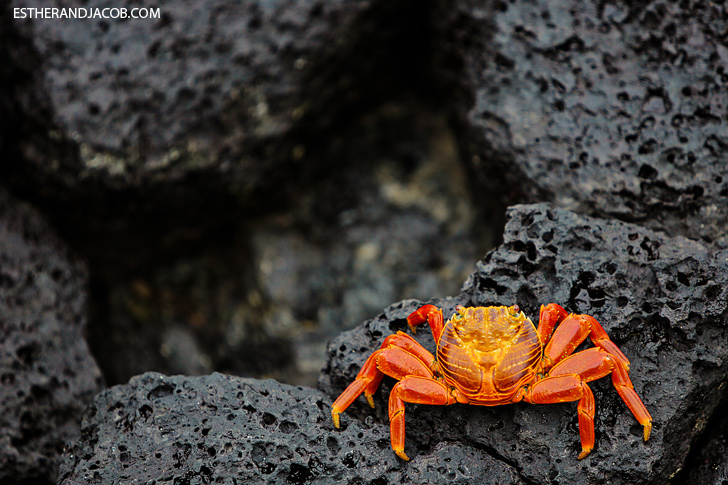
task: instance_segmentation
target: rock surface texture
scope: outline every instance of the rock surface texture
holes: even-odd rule
[[[387,427],[379,423],[357,421],[339,431],[334,430],[330,418],[331,399],[319,391],[282,384],[275,381],[237,378],[218,374],[202,377],[169,377],[154,373],[147,373],[99,394],[86,412],[82,426],[84,440],[70,451],[60,473],[59,484],[100,483],[215,483],[232,484],[255,483],[375,483],[470,483],[487,473],[494,477],[490,483],[505,484],[520,483],[516,472],[509,466],[494,459],[483,451],[460,443],[444,447],[432,456],[421,456],[406,467],[392,454],[382,453],[388,448]]]
[[[86,267],[72,256],[47,225],[31,207],[19,202],[0,189],[0,483],[52,483],[55,479],[59,457],[66,442],[80,438],[78,424],[83,408],[102,387],[101,376],[84,340],[87,274]]]
[[[514,466],[525,481],[535,483],[665,483],[681,467],[690,446],[721,399],[726,380],[728,323],[728,254],[724,251],[713,253],[703,245],[679,236],[674,238],[631,224],[589,218],[543,204],[516,206],[509,211],[503,244],[480,262],[458,297],[432,302],[442,307],[447,319],[456,306],[518,305],[536,320],[541,303],[558,302],[571,311],[594,315],[631,361],[631,379],[655,421],[650,441],[642,443],[642,430],[606,378],[592,383],[597,405],[595,450],[584,460],[576,460],[580,448],[575,404],[537,406],[524,404],[491,408],[457,405],[451,407],[407,406],[407,447],[414,455],[431,453],[436,444],[447,441],[471,444]],[[320,381],[321,388],[334,397],[352,380],[367,357],[389,333],[406,328],[405,317],[421,303],[408,300],[389,308],[384,314],[335,339],[329,347],[330,362]],[[376,394],[377,414],[360,401],[344,420],[356,422],[373,413],[386,423],[386,397],[391,386],[385,386],[381,396]],[[430,332],[419,332],[416,339],[434,351]]]
[[[470,102],[460,103],[456,110],[465,133],[462,146],[480,183],[492,189],[485,193],[498,195],[509,205],[516,199],[532,202],[548,200],[578,212],[630,221],[674,235],[681,234],[728,247],[728,165],[726,161],[728,50],[723,39],[728,16],[727,5],[711,2],[569,2],[546,0],[542,1],[450,2],[443,8],[444,34],[450,38],[452,56],[462,55],[465,71],[458,81]]]
[[[8,62],[0,74],[0,113],[7,142],[0,168],[0,178],[14,190],[44,209],[69,241],[89,257],[99,273],[139,271],[198,249],[254,214],[281,208],[326,165],[315,155],[341,124],[339,118],[358,101],[380,99],[390,76],[377,76],[378,82],[358,82],[373,77],[375,62],[355,62],[357,48],[374,57],[381,49],[370,39],[377,14],[369,15],[371,1],[232,2],[228,0],[171,2],[163,5],[149,1],[120,1],[112,7],[160,12],[159,18],[131,19],[62,19],[14,18],[16,10],[39,7],[33,1],[13,0],[0,6],[2,13],[0,59]],[[73,0],[61,7],[91,9],[108,7],[107,2]],[[329,164],[338,168],[341,157]]]
[[[225,187],[241,197],[273,183],[281,165],[296,157],[276,150],[294,148],[291,137],[281,144],[281,135],[289,135],[295,123],[307,114],[312,76],[307,67],[324,58],[354,17],[366,6],[367,2],[340,1],[323,3],[305,0],[288,3],[216,0],[158,4],[154,2],[120,1],[114,8],[141,9],[150,15],[159,10],[159,18],[116,20],[100,18],[75,20],[15,18],[13,43],[6,46],[13,60],[21,53],[28,54],[23,64],[32,82],[15,85],[15,97],[25,103],[16,108],[34,130],[18,141],[24,162],[37,179],[76,191],[65,195],[76,196],[84,190],[152,187],[188,193],[184,203],[191,207],[204,201],[199,193],[212,176],[218,182],[215,191]],[[109,6],[103,1],[75,1],[63,3],[66,8],[85,8],[86,12]],[[14,0],[6,7],[8,11],[38,6],[32,1]]]
[[[0,483],[54,481],[61,450],[67,443],[60,483],[478,483],[550,483],[649,484],[719,481],[726,470],[728,342],[728,43],[728,7],[722,2],[491,0],[182,1],[118,0],[114,8],[160,8],[155,19],[15,19],[15,9],[39,7],[30,0],[11,0],[0,5],[0,429]],[[329,407],[387,335],[406,328],[405,317],[429,298],[450,316],[456,305],[520,305],[533,320],[548,301],[597,318],[630,359],[632,380],[655,421],[650,441],[642,442],[642,430],[606,378],[591,384],[596,398],[596,449],[580,462],[576,405],[407,406],[407,463],[398,459],[390,448],[386,402],[393,380],[385,379],[372,411],[361,398],[343,416],[342,430],[333,429]],[[226,376],[168,377],[164,375],[220,372],[314,382],[324,353],[329,357],[315,389]],[[88,297],[89,340],[112,387],[98,395],[79,426],[80,409],[101,389],[101,376],[83,341]],[[62,241],[18,198],[30,201],[50,220]],[[68,0],[62,7],[109,7],[101,0]],[[434,351],[428,330],[416,338]],[[336,337],[389,305],[382,314]],[[498,243],[474,269],[471,264]]]

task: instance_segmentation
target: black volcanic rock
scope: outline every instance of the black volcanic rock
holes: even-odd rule
[[[635,222],[650,228],[728,246],[728,184],[726,100],[728,96],[728,51],[723,40],[728,14],[726,4],[704,1],[682,2],[520,1],[502,2],[448,2],[442,9],[442,28],[446,53],[462,62],[463,73],[456,78],[465,99],[454,106],[463,132],[461,146],[480,185],[490,188],[482,192],[508,206],[519,200],[527,202],[547,201],[577,212]]]
[[[204,186],[210,176],[240,196],[271,185],[270,176],[280,170],[280,165],[304,155],[273,153],[280,147],[265,144],[289,134],[295,123],[308,114],[312,79],[311,66],[326,57],[327,50],[368,3],[346,1],[319,3],[306,0],[276,5],[250,0],[238,3],[225,0],[157,4],[153,2],[119,1],[113,8],[144,13],[148,18],[37,19],[29,17],[34,2],[14,0],[6,7],[9,15],[21,12],[12,24],[6,47],[18,73],[27,73],[30,81],[16,86],[17,115],[35,129],[18,140],[24,161],[36,172],[37,179],[75,189],[104,188],[145,190],[152,186],[186,189],[188,197],[199,196],[192,181]],[[88,14],[108,4],[96,0],[64,2],[63,7]],[[285,149],[294,149],[284,141]]]
[[[101,388],[101,376],[83,337],[86,324],[87,272],[85,266],[72,256],[33,208],[14,199],[0,189],[0,483],[16,483],[26,480],[36,483],[50,483],[55,479],[59,456],[67,442],[77,440],[81,434],[78,426],[83,408]]]
[[[147,373],[99,394],[86,412],[82,427],[83,440],[65,456],[58,484],[95,483],[328,483],[470,483],[489,473],[489,483],[508,484],[521,483],[512,467],[495,460],[482,450],[460,443],[443,446],[430,456],[421,456],[406,465],[388,451],[388,427],[379,423],[355,421],[339,430],[334,429],[330,417],[331,400],[318,390],[281,384],[275,381],[238,378],[216,373],[202,377],[165,376],[157,373]]]
[[[540,483],[556,480],[563,483],[665,483],[682,465],[691,446],[722,397],[728,363],[728,255],[724,250],[713,254],[706,246],[679,236],[674,238],[632,224],[589,218],[543,204],[515,206],[509,210],[503,244],[480,261],[458,297],[431,302],[442,307],[447,319],[457,305],[518,305],[536,321],[541,303],[558,302],[571,311],[594,315],[631,361],[631,376],[636,389],[654,418],[651,440],[642,442],[642,429],[616,393],[608,377],[592,384],[597,404],[595,450],[581,462],[576,458],[580,449],[575,403],[539,406],[524,404],[491,408],[459,405],[449,407],[407,406],[407,451],[411,457],[429,453],[442,441],[473,444],[517,468],[525,480]],[[320,387],[334,398],[355,376],[363,362],[387,335],[406,328],[405,317],[421,303],[407,300],[388,308],[382,315],[333,340],[329,347],[330,362],[320,378]],[[385,379],[382,392],[374,396],[379,409],[371,411],[362,398],[343,415],[344,423],[358,422],[372,415],[386,424],[386,399],[392,383]],[[422,330],[416,338],[430,349],[435,350],[430,333]]]
[[[159,18],[129,18],[41,19],[28,16],[37,3],[25,0],[13,0],[0,6],[0,59],[7,62],[0,71],[0,123],[7,129],[0,144],[4,151],[0,165],[0,177],[13,191],[42,208],[68,241],[104,272],[142,271],[163,259],[169,261],[231,231],[249,217],[285,207],[294,195],[326,163],[320,157],[324,144],[355,104],[389,95],[389,81],[399,76],[374,76],[376,61],[358,62],[360,55],[381,56],[387,39],[380,39],[379,18],[397,18],[387,10],[371,12],[373,3],[348,0],[321,2],[306,0],[273,4],[251,0],[239,2],[224,0],[156,4],[152,1],[119,1],[112,8],[159,13]],[[62,7],[88,13],[109,5],[103,1],[72,0]]]

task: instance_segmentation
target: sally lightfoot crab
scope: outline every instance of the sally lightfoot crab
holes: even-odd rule
[[[410,336],[402,332],[388,336],[380,348],[369,357],[354,381],[345,389],[332,406],[332,416],[335,426],[339,427],[339,416],[359,395],[364,394],[370,405],[374,407],[373,395],[385,374],[397,380],[390,394],[388,411],[391,429],[391,445],[396,454],[404,460],[409,459],[405,453],[404,402],[447,406],[456,403],[493,406],[523,401],[538,404],[577,401],[578,421],[582,449],[578,459],[586,457],[593,449],[595,402],[593,394],[587,383],[612,373],[613,386],[643,428],[645,442],[650,437],[652,418],[634,389],[628,374],[630,363],[593,316],[567,313],[561,306],[552,303],[541,307],[538,328],[516,306],[466,307],[458,306],[454,315],[445,323],[441,309],[431,305],[422,306],[406,319],[413,333],[418,325],[429,322],[437,348],[435,357]],[[596,347],[573,354],[575,350],[588,336]]]

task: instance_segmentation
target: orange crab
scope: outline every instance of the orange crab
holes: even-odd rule
[[[595,402],[593,394],[587,383],[612,373],[613,386],[643,428],[645,442],[650,437],[652,418],[634,389],[628,374],[629,361],[593,316],[567,313],[561,306],[553,303],[541,306],[538,329],[516,306],[464,307],[458,306],[454,315],[445,323],[441,309],[431,305],[422,306],[406,319],[413,332],[418,324],[429,323],[437,346],[436,357],[405,333],[399,332],[386,338],[381,347],[368,358],[355,380],[345,389],[332,406],[332,416],[335,426],[339,428],[339,415],[363,392],[370,405],[374,407],[373,395],[385,374],[399,380],[392,389],[389,399],[389,413],[392,449],[403,460],[409,459],[405,453],[404,402],[449,406],[457,402],[476,405],[495,406],[523,401],[540,404],[578,401],[578,420],[582,449],[578,459],[586,457],[594,447],[594,424]],[[596,347],[571,355],[588,336]]]

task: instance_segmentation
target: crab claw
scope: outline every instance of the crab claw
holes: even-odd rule
[[[407,323],[413,333],[416,333],[415,328],[418,325],[425,323],[429,324],[433,332],[433,336],[436,342],[438,341],[444,325],[443,315],[441,310],[433,305],[429,304],[421,307],[407,317]]]

